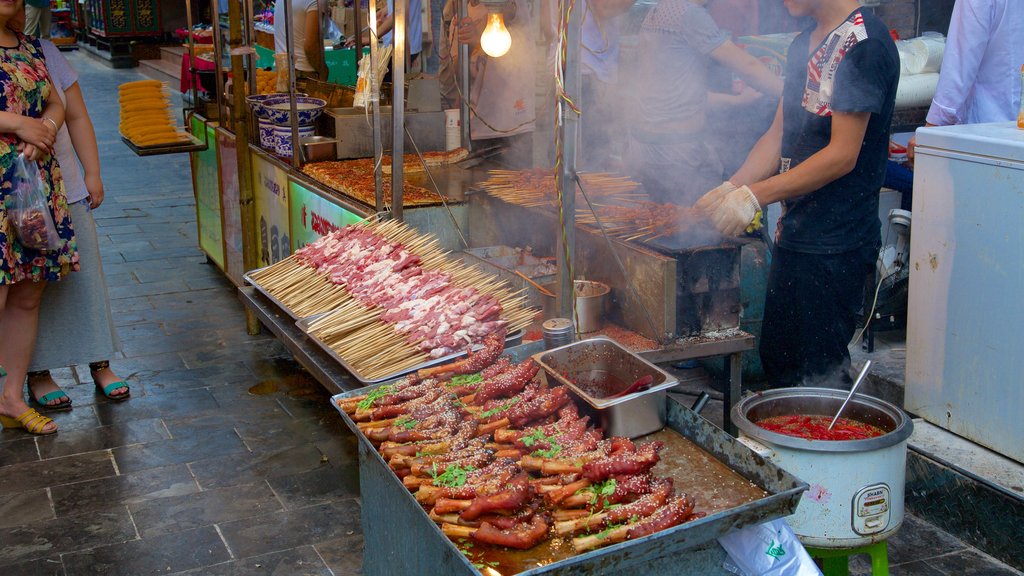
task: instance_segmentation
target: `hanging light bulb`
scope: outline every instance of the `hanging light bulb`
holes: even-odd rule
[[[511,35],[505,25],[503,16],[500,5],[488,4],[488,8],[487,23],[480,40],[483,51],[488,55],[495,58],[501,57],[507,53],[511,47],[512,41]]]

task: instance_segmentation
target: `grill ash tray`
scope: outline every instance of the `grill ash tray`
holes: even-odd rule
[[[584,402],[597,422],[609,435],[635,438],[661,429],[665,424],[665,391],[679,383],[674,377],[607,337],[596,337],[573,343],[534,355],[534,359],[545,371],[548,376],[567,386],[576,397]],[[644,389],[628,394],[621,394],[640,380],[649,381]]]

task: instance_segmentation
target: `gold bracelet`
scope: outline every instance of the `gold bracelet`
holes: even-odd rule
[[[51,118],[43,116],[42,120],[50,122],[50,124],[54,127],[55,131],[55,132],[59,132],[59,129],[55,121]]]

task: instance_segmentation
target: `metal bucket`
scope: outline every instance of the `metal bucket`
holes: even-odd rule
[[[585,334],[596,331],[601,329],[607,309],[608,295],[610,291],[609,286],[601,282],[582,280],[575,280],[576,299],[575,304],[575,320],[578,334]],[[559,317],[556,307],[556,298],[542,295],[542,300],[544,319]],[[557,293],[558,284],[550,284],[544,287],[553,293]]]
[[[855,548],[884,540],[898,529],[904,519],[904,490],[907,441],[913,430],[912,421],[901,409],[879,399],[859,394],[855,395],[843,413],[844,417],[876,426],[887,432],[881,436],[862,440],[838,441],[809,440],[771,432],[753,423],[769,417],[787,415],[833,416],[847,395],[846,391],[821,388],[782,388],[748,396],[732,407],[732,420],[741,431],[741,441],[766,458],[810,484],[796,512],[786,520],[804,544],[824,548]]]

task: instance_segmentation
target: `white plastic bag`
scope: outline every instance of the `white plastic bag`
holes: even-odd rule
[[[745,528],[731,533],[717,539],[729,555],[724,565],[725,569],[742,576],[821,576],[821,573],[792,530],[783,520],[779,519],[770,522]]]
[[[45,184],[39,172],[37,162],[25,159],[22,153],[14,159],[11,170],[11,191],[7,201],[7,214],[18,239],[23,246],[42,251],[61,249],[62,243],[55,226],[45,191]]]

